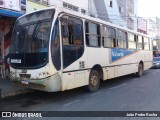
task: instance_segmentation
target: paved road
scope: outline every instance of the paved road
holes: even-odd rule
[[[134,75],[129,75],[110,80],[103,83],[98,91],[94,93],[89,93],[85,91],[83,87],[81,88],[63,92],[51,93],[36,91],[32,93],[17,97],[12,98],[9,100],[2,101],[0,104],[0,110],[3,111],[12,111],[10,110],[17,111],[160,111],[160,69],[151,69],[147,71],[145,71],[144,76],[139,78]],[[122,120],[150,120],[151,118],[106,118],[102,117],[97,119],[106,120],[110,119],[113,120]],[[73,120],[77,120],[90,119],[95,120],[98,118],[73,118]],[[65,119],[69,120],[72,118],[66,118]],[[154,119],[159,120],[159,118],[153,118]],[[57,119],[64,119],[62,118],[54,118]],[[23,118],[26,119],[32,119],[30,118]]]

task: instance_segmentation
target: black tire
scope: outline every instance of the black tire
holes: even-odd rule
[[[143,75],[143,71],[144,71],[142,63],[140,63],[138,67],[137,77],[138,75],[138,77],[142,77]]]
[[[90,92],[94,92],[98,90],[100,86],[100,77],[98,72],[96,71],[98,70],[92,70],[90,73],[89,79],[89,83],[87,87],[87,90]]]

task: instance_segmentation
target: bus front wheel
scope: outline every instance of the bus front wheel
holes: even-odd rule
[[[138,76],[139,77],[143,76],[143,66],[141,62],[138,67],[137,77]]]
[[[98,70],[92,70],[90,73],[89,79],[89,83],[87,87],[87,88],[90,92],[94,92],[98,90],[100,85],[100,77],[98,72],[96,71]]]

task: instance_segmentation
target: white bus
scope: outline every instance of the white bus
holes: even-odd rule
[[[152,65],[153,58],[152,53],[152,42],[150,38],[146,35],[138,33],[128,29],[112,24],[108,22],[69,10],[68,9],[55,7],[37,11],[29,14],[24,15],[17,20],[14,28],[11,42],[10,51],[10,80],[14,83],[21,86],[25,86],[29,88],[41,90],[50,92],[67,90],[83,86],[87,86],[88,90],[92,92],[98,90],[100,85],[100,81],[106,80],[133,73],[137,73],[138,77],[143,75],[143,71],[149,69]]]

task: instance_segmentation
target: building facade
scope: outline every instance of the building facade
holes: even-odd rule
[[[154,30],[153,27],[149,28],[153,30],[151,31],[154,32],[154,37],[153,37],[155,42],[155,46],[157,46],[160,50],[160,19],[157,17],[156,17],[152,20],[154,23],[153,22],[154,26]],[[150,24],[153,26],[151,23]]]
[[[6,75],[7,76],[8,71],[9,67],[7,63],[7,59],[9,55],[9,48],[11,40],[11,36],[13,28],[14,25],[17,18],[22,15],[21,10],[21,4],[20,0],[0,0],[0,8],[1,6],[0,13],[0,73],[3,79]]]
[[[147,19],[147,34],[153,38],[154,39],[156,39],[157,28],[156,27],[156,21],[153,19]]]
[[[147,20],[143,18],[139,17],[137,19],[137,31],[144,34],[147,34]]]
[[[97,17],[103,20],[119,25],[123,27],[128,28],[133,30],[137,30],[137,21],[136,17],[137,11],[137,0],[82,0],[78,1],[74,0],[36,0],[27,0],[27,13],[35,11],[35,10],[51,6],[55,6],[66,7],[75,11],[84,13],[89,15],[93,17]],[[31,3],[32,1],[32,5],[30,5]],[[33,4],[34,2],[34,6]]]

